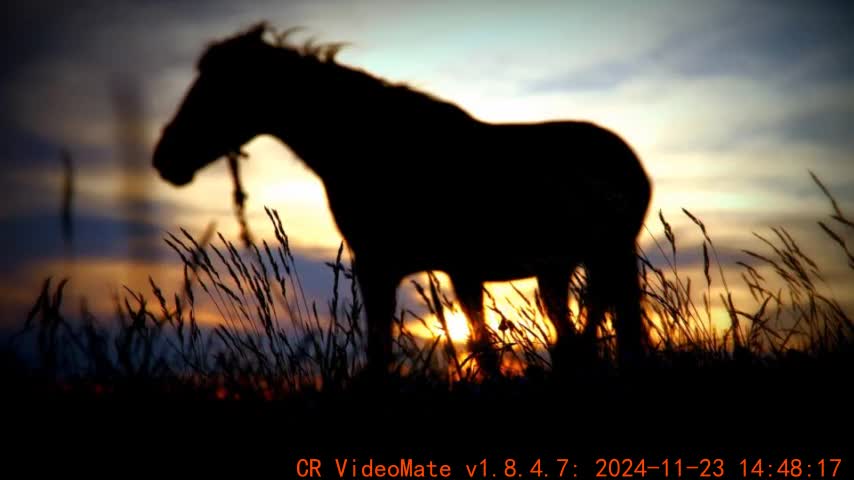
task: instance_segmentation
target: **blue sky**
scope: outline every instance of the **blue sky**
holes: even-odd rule
[[[173,189],[158,179],[148,159],[159,128],[169,119],[194,75],[194,62],[207,44],[263,19],[282,29],[297,25],[306,27],[296,38],[351,42],[339,55],[340,61],[452,100],[482,119],[493,121],[534,121],[560,118],[593,120],[619,132],[635,147],[653,177],[655,192],[653,214],[661,210],[670,218],[685,253],[680,259],[687,268],[699,265],[697,232],[679,210],[684,207],[703,218],[727,261],[735,262],[742,248],[758,247],[750,233],[784,225],[833,272],[839,269],[843,259],[826,243],[814,224],[831,210],[806,171],[818,173],[848,212],[854,212],[854,33],[854,10],[844,2],[434,2],[132,1],[10,2],[11,23],[0,35],[0,93],[4,107],[0,123],[0,157],[5,204],[0,208],[3,260],[0,270],[0,302],[7,312],[23,311],[45,275],[73,275],[76,295],[98,297],[124,283],[143,289],[149,273],[167,283],[178,280],[175,259],[162,241],[165,232],[182,227],[199,234],[211,220],[230,238],[237,232],[230,204],[231,187],[223,163],[205,170],[187,189]],[[271,237],[262,206],[278,208],[306,269],[309,291],[323,297],[331,279],[322,262],[332,258],[340,239],[325,208],[322,185],[284,146],[266,136],[251,142],[244,175],[249,193],[248,213],[255,232]],[[59,150],[71,150],[76,167],[75,236],[72,251],[63,249],[58,212],[61,184]],[[138,101],[130,112],[117,113],[116,86],[131,92]],[[654,214],[648,222],[653,235],[661,231]],[[845,293],[850,283],[836,286]]]

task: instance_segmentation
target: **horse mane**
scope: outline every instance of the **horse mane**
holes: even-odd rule
[[[316,43],[314,39],[310,38],[301,44],[290,43],[287,37],[303,28],[297,27],[278,32],[266,22],[260,22],[243,31],[225,39],[210,43],[197,64],[197,70],[201,71],[213,65],[237,65],[238,60],[248,58],[272,47],[283,55],[300,61],[305,68],[312,68],[324,75],[342,80],[348,84],[368,89],[376,89],[379,93],[394,96],[393,101],[421,112],[430,111],[463,120],[473,120],[472,116],[457,105],[416,89],[404,83],[394,83],[365,71],[340,64],[336,60],[336,55],[350,42],[338,42]],[[269,37],[273,41],[266,41],[265,36]]]

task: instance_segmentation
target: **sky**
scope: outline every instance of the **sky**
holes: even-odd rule
[[[843,210],[854,216],[854,10],[844,2],[732,1],[563,2],[259,1],[7,1],[6,27],[0,31],[0,160],[4,201],[0,206],[0,290],[1,328],[19,324],[45,278],[71,276],[71,304],[83,298],[97,312],[112,312],[112,295],[123,285],[146,292],[149,275],[168,288],[178,286],[182,270],[162,238],[182,227],[199,236],[211,222],[228,238],[236,240],[237,224],[232,212],[230,178],[222,160],[201,172],[190,186],[176,189],[159,179],[149,160],[155,140],[194,78],[196,60],[207,45],[264,19],[280,30],[301,25],[295,40],[346,41],[338,61],[450,100],[484,121],[513,122],[565,119],[594,121],[621,134],[639,154],[653,181],[654,199],[640,245],[656,260],[653,238],[661,239],[660,210],[671,222],[680,248],[679,267],[697,273],[702,264],[699,231],[680,210],[686,208],[705,222],[729,275],[745,249],[763,249],[752,233],[770,235],[770,227],[783,226],[826,268],[832,292],[854,306],[854,288],[839,250],[833,248],[815,223],[831,213],[830,204],[807,174],[813,170],[835,195]],[[309,294],[325,300],[333,277],[324,263],[333,259],[341,238],[328,211],[321,181],[276,139],[259,136],[249,144],[242,174],[249,195],[247,211],[253,234],[273,238],[263,207],[276,208],[281,214]],[[73,243],[67,247],[61,238],[62,149],[69,151],[74,166]]]

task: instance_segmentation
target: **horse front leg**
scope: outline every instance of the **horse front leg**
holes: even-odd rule
[[[493,376],[500,373],[500,360],[491,340],[491,335],[485,320],[483,305],[483,282],[465,275],[452,276],[452,281],[456,295],[460,303],[463,312],[470,322],[472,334],[469,343],[470,350],[476,359],[479,367],[486,376]]]
[[[537,281],[546,315],[553,325],[557,335],[556,342],[551,353],[553,371],[564,370],[573,351],[578,337],[569,317],[569,283],[572,273],[575,269],[575,264],[562,268],[551,268],[541,271],[537,276]]]
[[[382,269],[378,269],[374,265],[357,262],[354,266],[356,277],[359,283],[367,319],[367,361],[366,372],[369,379],[378,382],[387,377],[393,360],[392,349],[392,325],[396,299],[396,290],[399,279]]]
[[[584,336],[595,340],[596,330],[602,321],[606,310],[613,310],[613,322],[617,343],[617,360],[620,365],[630,368],[643,359],[646,345],[642,321],[641,296],[636,252],[633,245],[629,248],[623,246],[609,250],[609,254],[592,262],[588,271],[588,285],[589,301],[588,320]]]

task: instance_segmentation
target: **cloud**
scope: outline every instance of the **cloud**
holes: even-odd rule
[[[155,259],[160,257],[164,250],[157,245],[165,232],[156,224],[90,214],[74,216],[74,241],[71,255],[84,258],[91,257],[107,258],[117,260],[128,257],[128,240],[133,239],[148,247],[137,252],[142,255],[142,259]],[[6,252],[6,260],[2,266],[3,275],[9,275],[26,267],[36,259],[63,258],[66,253],[62,238],[59,214],[58,210],[54,212],[43,211],[29,213],[25,216],[17,216],[0,218],[0,229],[5,232],[16,232],[16,235],[5,235],[0,238],[0,250]]]
[[[662,33],[642,40],[632,48],[623,48],[620,57],[604,58],[597,62],[576,64],[568,71],[538,80],[527,86],[533,92],[612,89],[627,81],[657,71],[678,77],[745,76],[762,79],[767,82],[806,85],[821,83],[847,83],[854,75],[854,35],[848,27],[854,19],[854,8],[832,9],[826,4],[806,4],[754,2],[750,4],[719,3],[716,10],[697,12],[687,17],[696,21],[657,25]]]
[[[674,50],[675,55],[668,62],[676,73],[692,76],[732,74],[762,77],[770,81],[796,82],[801,84],[832,83],[843,73],[849,81],[854,63],[851,58],[853,38],[849,26],[854,18],[854,10],[826,4],[766,3],[760,2],[744,5],[728,13],[719,24],[710,24],[696,33],[695,37]],[[833,68],[822,61],[829,56],[837,59]]]
[[[788,139],[794,142],[803,142],[822,145],[831,145],[841,147],[848,151],[854,151],[854,128],[851,123],[854,119],[854,97],[849,100],[841,99],[840,107],[834,110],[805,112],[795,114],[783,120],[772,129],[766,129],[767,133],[777,134],[781,139]]]
[[[845,20],[854,18],[850,8],[839,13],[814,6],[783,4],[782,8],[761,3],[737,6],[725,4],[702,24],[664,27],[666,33],[634,54],[627,50],[622,56],[561,71],[552,69],[542,77],[522,83],[521,92],[558,114],[561,110],[576,117],[592,118],[616,127],[642,148],[657,155],[663,152],[729,151],[741,144],[767,139],[778,143],[782,151],[790,143],[810,143],[825,148],[834,147],[846,152],[851,152],[849,126],[854,120],[854,40]]]

